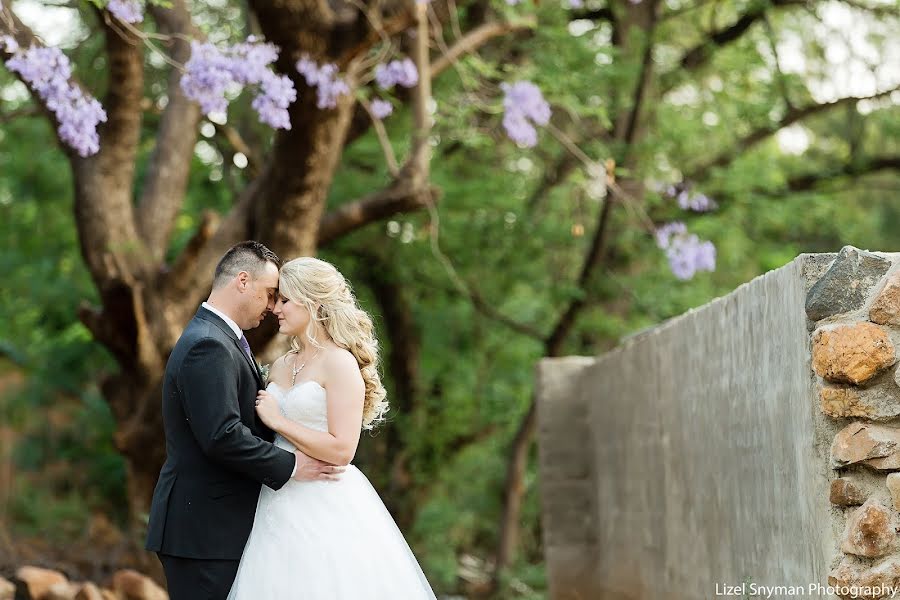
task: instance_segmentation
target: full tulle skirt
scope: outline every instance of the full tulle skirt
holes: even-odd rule
[[[278,492],[262,486],[252,531],[244,552],[228,600],[292,599],[305,600],[410,600],[435,598],[429,584],[404,538],[377,493],[363,474],[351,464],[338,481],[288,482]]]

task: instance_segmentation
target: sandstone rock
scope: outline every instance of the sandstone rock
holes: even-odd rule
[[[859,384],[869,380],[875,375],[895,363],[895,354],[894,347],[885,331],[876,325],[866,322],[848,325],[829,326],[816,330],[813,335],[813,368],[818,375],[831,382]]]
[[[886,480],[886,485],[890,493],[893,505],[895,509],[900,510],[900,473],[888,473]]]
[[[55,584],[68,584],[67,578],[60,572],[53,570],[30,566],[22,566],[16,572],[16,579],[21,583],[16,593],[27,593],[32,599],[40,599],[50,591],[51,587]]]
[[[41,600],[74,600],[81,586],[79,584],[68,582],[57,582],[59,583],[54,583],[40,599]]]
[[[0,600],[13,600],[15,595],[16,588],[15,584],[4,578],[0,576]]]
[[[874,558],[883,556],[893,549],[896,541],[896,535],[890,512],[876,500],[870,498],[859,508],[855,510],[848,520],[841,544],[841,550],[846,553],[869,558]]]
[[[883,425],[855,421],[845,427],[837,433],[831,447],[831,459],[833,468],[841,468],[852,464],[861,463],[882,470],[900,469],[900,429]]]
[[[845,557],[839,565],[829,574],[828,581],[829,586],[845,588],[867,589],[875,592],[880,591],[884,593],[869,595],[859,595],[854,598],[872,600],[880,598],[889,597],[892,588],[900,585],[900,558],[894,557],[886,559],[871,567],[861,563],[850,557]]]
[[[840,506],[857,506],[863,504],[866,499],[865,493],[857,486],[847,478],[839,478],[831,481],[830,496],[830,502],[835,505]]]
[[[73,600],[104,600],[104,596],[99,588],[91,582],[86,582],[81,587]]]
[[[118,571],[113,575],[112,586],[117,595],[124,600],[168,600],[168,594],[150,578],[134,570],[127,569]]]
[[[884,287],[873,303],[870,309],[869,318],[872,322],[884,325],[900,325],[900,271],[897,271],[889,277]]]
[[[821,387],[819,391],[822,412],[827,415],[835,418],[848,417],[866,417],[870,416],[871,410],[863,404],[858,390],[853,388],[840,387]]]
[[[829,269],[811,288],[806,299],[806,313],[810,320],[817,321],[830,316],[855,310],[863,307],[871,289],[891,267],[891,261],[887,259],[851,246],[845,246],[840,252]]]
[[[819,387],[820,406],[823,413],[834,418],[863,417],[874,420],[888,420],[900,416],[900,394],[893,383],[888,383],[865,389],[846,386],[823,386]]]

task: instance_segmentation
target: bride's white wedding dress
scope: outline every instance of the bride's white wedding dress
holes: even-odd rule
[[[400,600],[435,599],[434,595],[412,552],[383,503],[367,479],[356,467],[349,465],[338,481],[287,482],[278,492],[262,485],[253,527],[228,599],[233,600],[352,600]],[[274,383],[269,384],[268,391],[278,399],[282,412],[289,418],[312,429],[327,431],[326,391],[315,381],[306,381],[286,390]],[[292,452],[295,446],[278,434],[275,444]]]

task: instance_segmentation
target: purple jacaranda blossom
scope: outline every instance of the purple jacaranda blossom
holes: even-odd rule
[[[245,86],[257,86],[257,94],[251,105],[258,113],[260,121],[278,129],[291,129],[287,108],[296,98],[296,91],[289,77],[275,74],[270,67],[278,57],[278,48],[272,44],[260,42],[251,35],[246,41],[221,49],[209,42],[193,41],[191,57],[185,66],[185,73],[181,80],[181,87],[187,97],[199,104],[203,113],[225,112],[228,104],[226,93],[230,90],[238,91]]]
[[[61,140],[83,157],[92,155],[99,151],[99,136],[97,130],[98,123],[107,121],[107,116],[100,103],[68,80],[72,73],[70,61],[58,48],[32,46],[27,51],[18,51],[5,63],[11,72],[17,73],[37,94],[56,118],[58,125],[58,134]],[[9,41],[5,40],[4,45],[10,47]]]
[[[501,88],[505,91],[503,124],[508,136],[520,146],[525,147],[534,147],[537,143],[537,133],[534,125],[545,125],[549,122],[551,111],[549,105],[544,99],[538,87],[529,81],[520,81],[512,84],[502,83]]]
[[[235,77],[232,71],[232,61],[211,42],[191,41],[191,57],[185,65],[185,72],[181,79],[181,87],[186,96],[199,104],[203,113],[207,115],[214,112],[225,112],[228,104],[225,94],[229,87],[236,84]]]
[[[688,233],[686,226],[683,222],[675,221],[666,224],[656,229],[655,233],[656,243],[661,249],[665,250],[672,272],[678,279],[685,280],[692,278],[697,271],[715,271],[716,252],[715,247],[710,241],[701,241],[696,235]]]
[[[418,71],[414,62],[409,57],[401,60],[394,60],[387,63],[377,65],[374,72],[375,80],[380,89],[386,90],[390,89],[397,85],[401,87],[411,88],[418,84]]]
[[[307,82],[312,88],[318,84],[319,68],[316,62],[311,59],[308,55],[303,55],[297,62],[295,66],[298,72],[303,75]]]
[[[717,204],[710,198],[703,194],[690,194],[685,190],[676,197],[680,208],[697,212],[707,212],[717,208]]]
[[[138,23],[143,21],[144,16],[143,11],[144,9],[142,3],[138,0],[110,0],[105,8],[119,20],[126,23]]]
[[[686,226],[683,222],[677,221],[667,223],[656,229],[655,234],[657,244],[660,249],[667,249],[670,245],[671,239],[673,236],[686,234],[687,230]]]
[[[571,9],[580,9],[584,8],[584,1],[582,0],[568,0],[568,7]]]
[[[719,207],[715,201],[704,194],[694,192],[691,188],[691,184],[686,182],[679,182],[681,183],[667,185],[662,191],[664,195],[675,200],[681,209],[696,212],[709,212]]]
[[[339,96],[351,93],[349,86],[343,78],[338,76],[338,67],[331,62],[320,66],[306,54],[296,62],[296,69],[305,79],[308,85],[317,90],[317,107],[323,109],[336,107]]]
[[[392,114],[393,110],[392,104],[388,101],[381,99],[376,99],[371,102],[371,112],[375,118],[381,120]]]
[[[278,75],[268,71],[261,83],[260,92],[252,102],[252,108],[257,111],[260,121],[276,129],[291,129],[290,117],[287,109],[297,96],[293,83],[288,76]]]
[[[697,271],[715,271],[716,251],[715,246],[709,241],[702,241],[695,235],[691,234],[684,236],[678,236],[673,239],[666,253],[672,271],[676,278],[683,280],[691,279]]]

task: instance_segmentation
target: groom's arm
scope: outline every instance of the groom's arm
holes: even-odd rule
[[[202,451],[211,459],[277,490],[292,477],[296,461],[295,455],[256,436],[241,422],[237,387],[234,375],[235,366],[231,354],[221,341],[211,338],[205,338],[198,341],[187,353],[178,372],[178,386],[182,393],[184,410],[193,433]]]

